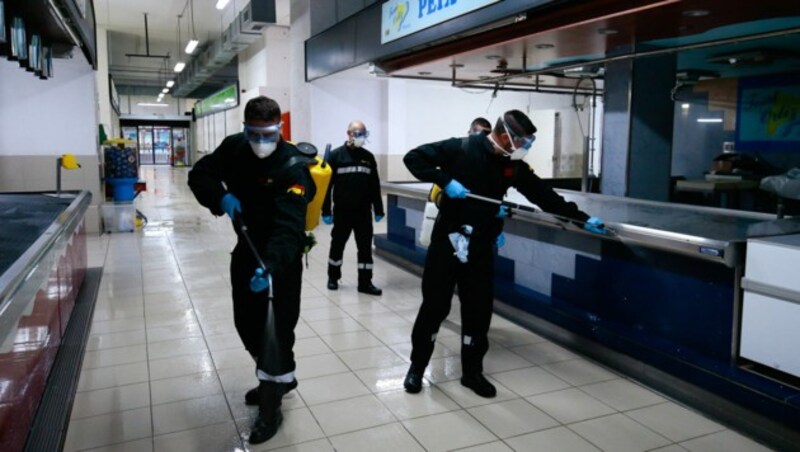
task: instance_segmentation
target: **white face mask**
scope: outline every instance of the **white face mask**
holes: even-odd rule
[[[360,137],[356,138],[353,138],[352,141],[352,145],[357,148],[358,148],[362,147],[365,142],[366,138],[364,137]]]
[[[262,143],[250,141],[249,143],[254,153],[258,158],[263,159],[270,156],[274,152],[277,147],[277,142],[266,143]]]
[[[513,151],[509,154],[507,154],[511,160],[520,160],[524,158],[527,154],[528,150],[524,148],[513,148],[513,145],[512,147]]]

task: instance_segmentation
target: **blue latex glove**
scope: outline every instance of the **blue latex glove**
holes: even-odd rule
[[[509,217],[509,210],[508,206],[502,205],[501,205],[497,214],[496,215],[497,218],[505,218]]]
[[[379,215],[375,215],[375,222],[380,222],[384,217],[384,215],[377,214]]]
[[[241,205],[239,200],[231,193],[226,193],[223,197],[221,201],[221,207],[224,212],[233,220],[236,212],[241,213]]]
[[[332,215],[328,215],[328,216],[323,215],[322,218],[323,222],[327,225],[329,225],[333,224],[333,217]]]
[[[604,223],[602,219],[598,217],[592,217],[588,219],[584,225],[584,229],[591,232],[604,235],[607,234]]]
[[[257,293],[265,291],[269,288],[269,280],[265,273],[263,269],[259,267],[256,270],[253,276],[250,281],[250,288],[252,292]]]
[[[504,234],[502,231],[497,237],[496,241],[496,245],[498,249],[502,248],[505,244],[506,243],[506,239]]]
[[[470,191],[459,182],[454,179],[449,182],[445,188],[446,194],[451,198],[457,199],[461,199],[466,198]]]

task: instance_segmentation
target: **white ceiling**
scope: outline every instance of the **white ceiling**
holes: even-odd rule
[[[221,33],[231,22],[236,13],[240,12],[249,2],[249,0],[230,0],[227,6],[221,11],[214,8],[218,0],[94,0],[96,20],[98,25],[112,31],[144,37],[144,22],[143,13],[148,13],[149,38],[152,43],[161,41],[162,45],[169,43],[174,47],[178,34],[178,15],[182,15],[181,22],[181,48],[184,47],[189,38],[191,22],[191,13],[190,2],[194,1],[194,29],[201,46],[205,45],[218,38]],[[276,0],[278,24],[289,25],[289,0]]]
[[[250,0],[231,0],[222,11],[215,9],[217,0],[94,0],[96,21],[99,26],[108,30],[109,63],[112,74],[120,83],[145,86],[162,84],[163,72],[167,72],[179,60],[187,61],[188,57],[183,50],[191,36],[191,1],[194,1],[194,33],[200,42],[199,50],[218,39],[222,31],[229,26],[235,16],[248,4]],[[276,0],[277,24],[288,26],[290,21],[289,8],[290,0]],[[145,54],[148,44],[150,55],[171,55],[165,64],[164,60],[141,58],[125,58],[126,53]],[[149,42],[145,42],[144,13],[148,13]],[[180,22],[180,43],[178,43],[178,15],[182,15]]]

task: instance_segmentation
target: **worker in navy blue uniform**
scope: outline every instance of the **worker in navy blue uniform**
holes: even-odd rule
[[[423,374],[432,354],[437,332],[450,311],[452,295],[457,284],[461,307],[462,332],[461,351],[462,374],[461,383],[483,397],[494,397],[497,389],[483,376],[483,359],[489,347],[488,334],[493,308],[493,266],[496,246],[502,246],[503,217],[507,216],[507,208],[496,204],[466,197],[471,193],[501,201],[509,187],[514,187],[528,199],[545,211],[583,223],[590,218],[573,203],[567,202],[538,177],[522,159],[534,142],[536,129],[526,114],[512,109],[499,118],[491,133],[477,133],[465,138],[454,138],[420,146],[407,153],[403,160],[412,174],[421,181],[434,183],[444,188],[427,255],[422,280],[422,303],[413,328],[411,364],[403,384],[408,393],[418,393],[422,388]]]
[[[372,221],[379,222],[385,215],[382,201],[379,176],[376,162],[372,153],[363,147],[365,141],[369,134],[364,124],[360,121],[354,121],[349,124],[347,131],[348,138],[344,145],[332,150],[329,160],[333,173],[322,208],[323,222],[333,224],[328,269],[328,290],[337,290],[342,275],[341,271],[345,246],[353,231],[357,247],[358,291],[373,295],[381,295],[383,291],[372,284],[373,268],[372,248],[373,230]]]
[[[259,414],[253,426],[249,439],[251,443],[262,443],[274,435],[282,421],[280,408],[282,396],[296,386],[293,347],[295,340],[294,329],[299,319],[302,277],[301,257],[303,252],[306,208],[314,196],[316,188],[306,165],[289,163],[289,159],[300,154],[296,147],[281,138],[280,106],[273,100],[262,96],[248,101],[245,110],[244,132],[228,136],[213,153],[201,158],[189,173],[189,185],[198,201],[215,215],[227,214],[234,222],[238,240],[232,254],[230,269],[235,326],[245,347],[257,362],[256,375],[260,385],[246,394],[246,404],[259,405]],[[271,275],[275,331],[274,336],[266,335],[266,323]],[[240,231],[240,220],[248,228],[250,237],[267,267],[264,272]],[[271,349],[277,349],[276,356],[266,357],[266,341],[271,337],[277,338]],[[266,370],[260,358],[272,360],[272,369]]]

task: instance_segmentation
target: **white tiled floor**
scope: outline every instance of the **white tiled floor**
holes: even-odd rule
[[[227,218],[215,218],[195,202],[186,185],[187,169],[143,167],[149,189],[135,203],[151,222],[141,231],[90,238],[90,266],[104,266],[104,273],[66,442],[66,450],[183,451],[281,450],[290,451],[440,451],[449,450],[494,451],[744,451],[767,450],[758,444],[619,375],[498,317],[494,318],[486,370],[499,389],[496,399],[482,399],[460,385],[458,309],[453,309],[449,325],[441,333],[422,394],[405,394],[401,383],[408,366],[411,326],[420,301],[419,278],[377,258],[375,284],[385,289],[381,298],[356,293],[355,247],[351,239],[346,252],[343,284],[337,293],[325,289],[329,227],[321,226],[316,234],[321,244],[312,251],[304,276],[303,303],[296,344],[298,389],[284,398],[284,423],[277,436],[256,448],[245,441],[256,409],[243,405],[243,394],[256,384],[251,360],[241,345],[233,327],[228,267],[234,236]]]

